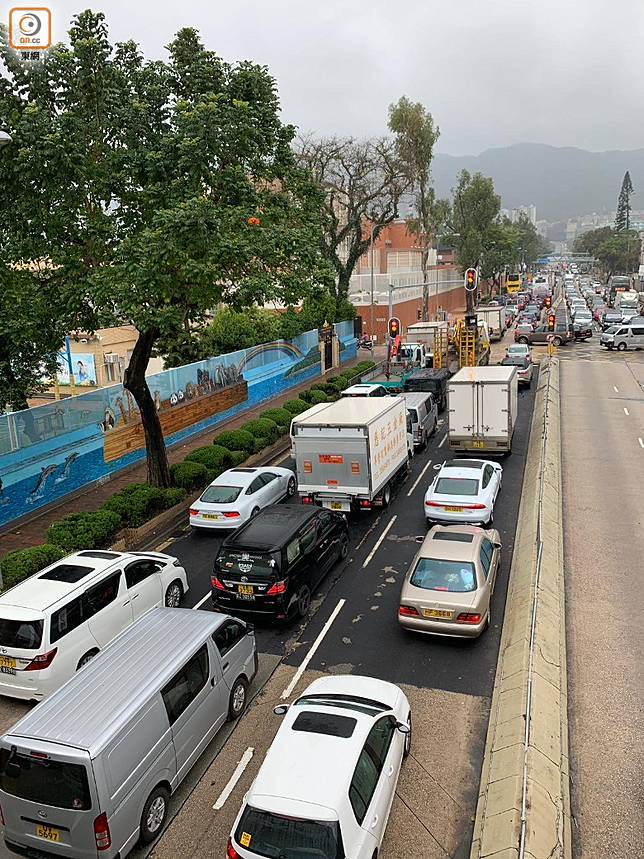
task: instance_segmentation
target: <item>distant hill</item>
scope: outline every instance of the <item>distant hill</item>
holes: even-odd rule
[[[623,175],[629,169],[635,192],[631,201],[634,209],[644,209],[644,150],[593,152],[571,147],[556,147],[539,144],[516,144],[508,147],[489,149],[477,156],[452,156],[440,153],[435,156],[433,170],[437,193],[441,196],[449,196],[456,183],[456,175],[462,169],[492,177],[496,189],[502,198],[502,206],[507,208],[534,203],[537,209],[537,218],[555,221],[590,213],[608,213],[615,209]]]

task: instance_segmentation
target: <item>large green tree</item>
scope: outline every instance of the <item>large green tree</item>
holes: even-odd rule
[[[445,225],[449,212],[449,201],[437,198],[431,182],[431,169],[434,147],[439,137],[440,132],[431,115],[421,103],[413,103],[403,95],[396,104],[390,104],[388,125],[394,136],[397,153],[406,173],[415,196],[415,217],[408,219],[407,224],[409,230],[415,237],[421,252],[421,266],[423,281],[423,296],[422,317],[425,322],[429,320],[429,293],[428,270],[429,254],[437,234]]]
[[[495,193],[492,179],[479,173],[472,175],[466,170],[462,170],[457,179],[457,185],[453,192],[451,225],[452,233],[451,240],[456,248],[458,262],[462,268],[478,267],[485,253],[491,246],[495,238],[500,207],[500,197]]]
[[[145,434],[149,482],[165,487],[170,481],[165,445],[156,408],[144,376],[150,356],[161,337],[188,331],[221,302],[239,309],[273,298],[294,302],[329,274],[320,254],[320,214],[323,198],[319,188],[296,168],[290,146],[294,129],[281,123],[275,82],[265,68],[246,62],[230,65],[202,45],[195,30],[182,30],[169,47],[169,62],[146,62],[134,42],[111,47],[103,15],[84,11],[71,25],[69,46],[57,46],[44,63],[25,69],[5,50],[3,57],[10,73],[0,97],[0,118],[16,140],[16,171],[25,179],[22,192],[14,183],[12,190],[19,212],[13,216],[29,226],[11,248],[14,260],[47,260],[61,292],[85,310],[85,328],[94,324],[97,314],[103,323],[133,324],[140,333],[123,380],[139,406]]]
[[[634,190],[629,171],[625,171],[618,199],[615,223],[615,230],[619,232],[624,230],[628,231],[630,228],[630,217],[631,209],[630,198]]]
[[[594,256],[602,243],[613,236],[613,227],[607,226],[588,231],[584,233],[575,239],[573,246],[573,251],[577,253],[586,253]]]

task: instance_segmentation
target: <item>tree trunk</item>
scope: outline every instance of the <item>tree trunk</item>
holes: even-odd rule
[[[131,357],[129,365],[125,371],[123,384],[125,388],[131,392],[139,408],[145,437],[148,475],[148,484],[162,488],[168,488],[171,482],[165,441],[155,403],[148,386],[145,375],[154,344],[160,334],[156,328],[140,333]]]
[[[336,312],[339,312],[342,304],[346,300],[348,300],[349,287],[351,275],[351,271],[345,266],[339,271],[338,278],[338,283],[336,293]]]

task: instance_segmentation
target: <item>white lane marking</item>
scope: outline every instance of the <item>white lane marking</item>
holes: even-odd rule
[[[619,393],[619,390],[617,386],[613,385],[613,390],[614,388],[615,393]]]
[[[387,534],[397,518],[396,513],[391,519],[376,542],[374,546],[362,565],[363,569],[367,567],[385,538]]]
[[[411,488],[407,494],[407,497],[410,497],[418,485],[420,481],[431,464],[433,460],[429,460],[425,467],[423,469]]]
[[[625,407],[623,407],[624,412],[626,416],[629,416],[629,412],[627,408]]]
[[[211,593],[207,593],[196,605],[192,607],[194,611],[195,610],[199,609],[207,600],[210,596],[211,598]]]
[[[442,447],[445,442],[447,438],[447,432],[443,437],[439,444],[438,443],[438,448]]]
[[[254,747],[248,747],[242,756],[230,779],[212,807],[214,811],[222,808],[232,792],[254,754]]]
[[[640,437],[638,437],[638,440],[640,447],[644,449],[644,440]]]
[[[285,699],[289,698],[312,658],[322,642],[333,622],[344,605],[346,600],[341,598],[327,621],[291,680],[287,686],[281,694],[281,698]]]

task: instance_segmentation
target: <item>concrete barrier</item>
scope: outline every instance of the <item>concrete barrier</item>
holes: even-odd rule
[[[470,859],[493,857],[497,859],[570,859],[572,853],[569,784],[566,655],[561,478],[561,451],[558,359],[542,361],[532,422],[504,620],[481,777]]]

